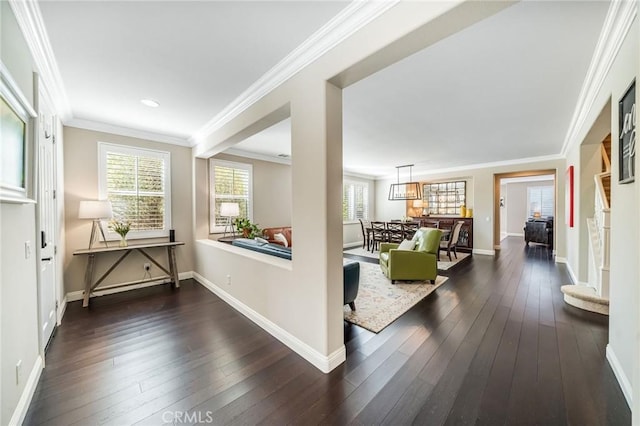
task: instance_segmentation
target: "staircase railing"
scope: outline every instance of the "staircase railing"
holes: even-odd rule
[[[598,272],[598,276],[596,288],[598,294],[602,297],[608,298],[609,288],[608,277],[610,261],[610,207],[605,190],[605,186],[603,180],[610,178],[611,172],[607,171],[594,176],[595,184],[595,213],[593,218],[595,235],[592,235],[592,240],[595,265]]]

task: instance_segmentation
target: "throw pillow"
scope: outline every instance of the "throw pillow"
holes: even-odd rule
[[[283,244],[285,246],[283,247],[288,247],[288,242],[285,236],[281,233],[278,233],[274,234],[274,240]]]
[[[264,239],[260,237],[255,237],[255,241],[260,244],[262,245],[270,243],[267,241],[269,240]]]
[[[410,251],[414,250],[416,243],[416,241],[410,240],[403,240],[397,248],[399,250],[405,250]]]

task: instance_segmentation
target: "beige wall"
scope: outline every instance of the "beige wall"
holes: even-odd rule
[[[291,166],[286,164],[282,164],[220,153],[213,158],[253,165],[253,221],[263,228],[285,226],[291,226],[292,197]]]
[[[344,358],[342,299],[342,246],[344,241],[340,207],[342,191],[342,88],[370,74],[508,6],[501,2],[482,4],[475,2],[401,2],[330,50],[214,132],[194,148],[194,155],[205,158],[223,151],[250,134],[283,119],[283,112],[290,111],[292,135],[292,224],[296,233],[295,251],[292,264],[291,285],[282,285],[288,278],[271,277],[262,265],[251,260],[236,264],[230,274],[243,274],[238,268],[254,268],[265,293],[259,300],[246,293],[247,289],[255,287],[254,279],[246,279],[236,284],[246,290],[223,287],[225,292],[232,291],[239,301],[262,315],[300,343],[294,349],[303,354],[307,348],[322,357],[338,362]],[[221,243],[207,241],[207,245],[196,244],[196,272],[203,272],[210,281],[219,286],[224,283],[225,277],[202,263],[222,250],[212,245]],[[279,306],[284,297],[291,306],[287,312],[273,311],[273,306]],[[198,218],[204,201],[196,199]],[[300,326],[300,317],[305,317],[304,326]]]
[[[291,190],[291,165],[282,164],[221,153],[213,157],[223,160],[249,164],[253,165],[253,182],[254,220],[261,228],[285,226],[291,226],[292,195]],[[343,227],[343,245],[350,246],[362,244],[362,234],[359,222],[344,222]],[[374,180],[348,175],[344,175],[343,180],[368,183],[369,187],[370,201],[369,210],[373,216]],[[224,234],[212,234],[211,239],[217,239]]]
[[[611,234],[610,289],[609,341],[607,356],[627,396],[633,394],[635,407],[639,407],[640,379],[638,375],[639,363],[640,297],[638,284],[640,280],[639,260],[640,252],[640,228],[638,224],[638,212],[640,208],[639,182],[622,185],[618,184],[618,147],[616,135],[618,135],[618,102],[631,82],[638,74],[638,24],[636,19],[595,99],[594,104],[579,131],[576,140],[581,141],[569,150],[566,163],[575,167],[576,179],[576,206],[582,206],[582,197],[593,197],[591,187],[581,187],[593,177],[590,162],[591,154],[582,152],[585,145],[599,143],[607,132],[596,128],[601,124],[600,111],[610,111],[610,119],[612,139]],[[575,276],[586,271],[587,251],[586,224],[580,219],[575,227],[567,229],[568,263]],[[636,171],[638,168],[638,159],[636,155]],[[638,421],[636,411],[633,420]]]
[[[510,183],[506,184],[506,194],[505,198],[506,204],[505,208],[501,212],[501,221],[503,214],[506,218],[506,232],[511,235],[524,235],[524,224],[529,216],[527,195],[529,187],[544,186],[554,186],[554,181],[549,180],[547,181],[525,182]]]
[[[494,199],[494,174],[511,172],[553,169],[560,171],[564,168],[564,160],[550,160],[546,161],[496,167],[469,169],[462,172],[452,172],[440,174],[434,174],[428,177],[421,176],[419,180],[433,182],[449,180],[467,180],[467,206],[473,208],[474,226],[473,230],[474,238],[474,252],[482,254],[492,254],[494,250],[493,243],[494,204],[498,203],[500,199]],[[392,179],[376,181],[376,216],[382,220],[392,219],[403,215],[404,203],[388,201],[386,196],[390,184],[396,181]],[[557,215],[564,218],[564,198],[557,195],[556,204]],[[558,172],[558,176],[563,175],[558,179],[557,194],[564,194],[564,176],[563,172]],[[555,243],[557,257],[563,260],[565,253],[565,247]],[[555,237],[556,241],[564,241],[565,235],[564,229],[559,229]]]
[[[36,367],[39,356],[37,275],[36,274],[37,263],[35,217],[36,209],[34,204],[13,204],[0,202],[0,380],[0,424],[7,425],[18,407],[18,403],[26,388],[27,380]],[[23,38],[8,2],[0,2],[0,58],[26,98],[34,106],[33,76],[34,66]],[[20,382],[16,384],[16,365],[20,360],[22,364]],[[29,258],[25,257],[25,242],[31,245],[31,254]]]
[[[87,220],[77,219],[79,201],[84,200],[98,199],[98,160],[97,143],[103,142],[171,152],[171,211],[172,225],[176,232],[176,240],[185,242],[185,245],[177,248],[177,265],[180,273],[193,270],[192,181],[192,161],[190,148],[134,138],[69,127],[64,127],[65,146],[64,151],[64,163],[66,244],[64,273],[66,293],[83,290],[83,277],[86,260],[86,256],[73,256],[74,251],[87,248],[92,224]],[[105,280],[104,285],[124,283],[144,278],[143,264],[149,261],[135,251]],[[99,276],[117,259],[117,254],[97,256],[95,277]],[[154,249],[162,263],[166,265],[166,257],[162,248]],[[163,275],[162,271],[152,265],[151,272],[153,276]],[[164,238],[157,241],[168,241]]]

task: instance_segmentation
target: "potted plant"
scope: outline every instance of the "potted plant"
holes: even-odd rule
[[[118,233],[121,238],[120,243],[120,247],[125,247],[129,244],[127,244],[126,236],[129,231],[131,226],[130,222],[121,222],[114,219],[111,226],[114,232]]]
[[[248,218],[238,217],[234,219],[234,226],[236,227],[237,231],[241,233],[244,238],[249,238],[253,239],[253,238],[262,236],[262,231],[257,224],[252,223]]]

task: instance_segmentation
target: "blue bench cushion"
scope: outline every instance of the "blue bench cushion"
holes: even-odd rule
[[[292,256],[291,248],[288,248],[278,244],[268,243],[262,243],[252,239],[239,238],[232,241],[232,245],[259,252],[275,256],[286,259],[291,260]]]

